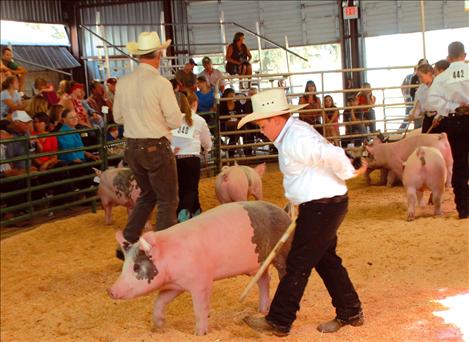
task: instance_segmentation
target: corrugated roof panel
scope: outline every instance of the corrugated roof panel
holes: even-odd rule
[[[79,62],[74,58],[66,47],[54,46],[13,46],[14,56],[23,60],[18,64],[24,65],[29,70],[45,70],[39,67],[28,64],[24,61],[32,62],[41,65],[56,69],[71,69],[80,66]]]
[[[261,15],[264,23],[263,30],[265,36],[270,39],[283,46],[285,42],[285,35],[288,36],[289,45],[294,46],[303,45],[301,32],[302,32],[301,22],[300,1],[261,1],[260,4],[262,10]]]
[[[1,20],[6,20],[27,22],[48,23],[63,23],[64,21],[62,13],[60,0],[3,0],[0,2],[1,6]]]
[[[191,54],[201,54],[218,53],[223,51],[222,40],[220,30],[220,26],[215,24],[209,24],[199,25],[193,23],[215,23],[219,22],[218,9],[218,2],[201,3],[195,2],[190,2],[187,6],[188,20],[190,31],[189,35]],[[220,45],[198,45],[203,43],[208,43],[212,44],[217,43]],[[231,40],[227,34],[227,42]]]

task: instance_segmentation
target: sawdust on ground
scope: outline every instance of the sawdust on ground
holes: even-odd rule
[[[103,212],[85,214],[42,225],[37,228],[1,241],[1,341],[23,341],[273,341],[282,339],[251,331],[242,321],[243,316],[257,312],[257,288],[251,292],[244,304],[237,301],[249,279],[246,275],[216,282],[212,296],[208,336],[194,337],[195,323],[191,298],[186,293],[168,305],[165,331],[152,332],[151,313],[155,294],[127,301],[117,301],[109,299],[106,290],[120,274],[121,262],[114,257],[115,244],[114,231],[123,227],[127,216],[124,208],[114,208],[112,226],[105,226]],[[367,187],[362,179],[355,179],[349,182],[350,205],[349,212],[339,231],[338,252],[348,270],[363,303],[366,321],[363,327],[346,327],[331,335],[324,335],[316,331],[316,325],[335,316],[329,297],[317,274],[311,276],[298,316],[291,333],[284,341],[462,341],[459,330],[433,315],[433,311],[446,310],[434,300],[469,292],[469,223],[457,219],[451,191],[447,191],[444,197],[444,217],[432,217],[432,206],[418,210],[419,219],[406,223],[406,204],[403,188]],[[281,174],[272,163],[263,181],[265,199],[279,205],[287,203],[283,196]],[[214,192],[214,177],[201,180],[201,202],[205,210],[218,205]],[[272,293],[278,282],[276,275],[272,272]]]

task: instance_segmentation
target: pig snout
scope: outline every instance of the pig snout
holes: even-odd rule
[[[110,298],[115,299],[120,299],[122,298],[122,294],[121,294],[113,287],[107,289],[107,292]]]

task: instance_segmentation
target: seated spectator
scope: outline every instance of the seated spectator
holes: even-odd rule
[[[64,94],[67,94],[70,87],[70,81],[68,80],[61,80],[59,83],[59,87],[57,91],[57,95],[59,96],[59,100]]]
[[[217,69],[213,69],[212,62],[210,58],[206,56],[202,59],[202,63],[204,70],[198,76],[202,76],[206,78],[207,82],[209,83],[211,87],[215,88],[218,80],[218,90],[223,93],[225,86],[225,82],[222,78],[223,76],[222,72]]]
[[[195,62],[191,57],[188,62],[185,64],[184,68],[177,71],[175,75],[175,78],[179,83],[181,87],[180,91],[187,91],[191,92],[195,91],[196,81],[196,76],[193,72],[194,66],[198,66]]]
[[[7,47],[2,47],[2,64],[3,68],[7,67],[9,74],[18,78],[19,82],[19,91],[21,96],[23,96],[22,91],[23,93],[24,87],[25,78],[27,71],[25,68],[17,64],[13,59],[13,53],[11,49]]]
[[[176,157],[178,178],[179,204],[177,211],[178,222],[182,222],[201,213],[201,208],[199,200],[199,194],[198,187],[200,178],[201,158],[201,149],[206,156],[212,146],[212,138],[206,122],[202,117],[196,114],[197,105],[197,96],[193,93],[188,94],[188,100],[191,107],[191,114],[184,114],[183,123],[179,128],[172,131],[173,135],[173,146]]]
[[[339,113],[333,99],[329,94],[324,97],[324,105],[326,116],[326,123],[331,125],[326,126],[326,132],[325,137],[334,142],[334,144],[338,146],[339,140],[338,136],[340,135],[339,130],[339,123],[338,125],[339,117]],[[336,138],[330,139],[335,136]]]
[[[245,44],[245,37],[243,32],[237,32],[234,36],[232,43],[228,45],[225,58],[227,62],[225,67],[227,72],[231,75],[252,75],[252,67],[250,63],[252,56],[249,49]]]
[[[84,89],[84,85],[79,83],[73,82],[70,89],[70,96],[74,111],[78,117],[78,125],[90,128],[93,127],[89,119],[88,114],[86,110],[83,106],[82,101],[85,96]]]
[[[74,151],[76,152],[63,153],[59,155],[59,159],[68,165],[78,165],[87,161],[87,159],[94,161],[99,160],[100,157],[88,151]],[[85,146],[79,133],[70,133],[72,134],[61,135],[57,137],[58,141],[59,150],[63,150],[81,148]],[[59,131],[62,132],[71,132],[75,131],[79,121],[78,116],[75,112],[65,109],[62,114],[63,124]],[[93,174],[91,167],[84,167],[78,169],[70,170],[70,175],[75,178],[76,177]],[[84,188],[89,187],[92,183],[92,178],[77,182],[75,186],[79,188]]]
[[[437,76],[448,68],[450,64],[446,59],[444,59],[435,63],[434,69],[434,77],[436,77]]]
[[[29,103],[26,107],[26,111],[30,116],[34,116],[37,113],[44,112],[44,113],[48,111],[48,103],[45,97],[41,95],[35,95],[29,102]]]
[[[359,92],[357,96],[358,104],[360,106],[369,105],[373,105],[376,103],[376,99],[371,90],[367,90],[371,88],[370,83],[363,83],[362,88],[366,88]],[[369,109],[365,108],[360,109],[364,114],[364,120],[376,120],[374,108],[370,107]],[[365,123],[365,127],[368,128],[368,132],[372,133],[376,132],[376,122]]]
[[[64,107],[59,104],[55,104],[57,105],[53,105],[49,108],[48,115],[50,120],[49,131],[54,131],[59,130],[62,125],[62,112],[64,111]]]
[[[304,92],[311,94],[306,94],[300,97],[299,104],[309,104],[301,110],[306,110],[321,109],[321,101],[316,93],[316,87],[314,81],[310,80],[306,84]],[[312,112],[300,113],[299,118],[304,121],[311,125],[319,125],[322,123],[321,118],[321,112]],[[322,127],[313,127],[322,135],[324,134]]]
[[[220,101],[220,116],[234,115],[242,113],[242,109],[241,105],[238,101],[232,100],[225,101]],[[221,131],[220,133],[223,137],[223,132],[228,131],[236,131],[237,129],[238,118],[233,117],[228,119],[220,119],[220,123]],[[240,137],[236,134],[224,135],[225,142],[229,145],[236,145]],[[226,88],[221,98],[228,99],[235,97],[235,91],[231,88]],[[235,149],[228,149],[228,154],[229,158],[234,157]]]
[[[114,101],[114,97],[116,88],[117,80],[116,78],[108,78],[106,81],[107,88],[106,95],[109,100],[111,103],[111,105]],[[110,108],[109,106],[109,110],[112,111],[112,104]]]
[[[108,108],[108,110],[112,108],[112,103],[107,97],[103,86],[100,82],[92,81],[90,88],[90,92],[91,94],[86,101],[91,108],[98,114],[104,118],[102,111],[103,106]],[[107,114],[108,123],[113,123],[112,115]]]
[[[207,81],[205,77],[199,76],[197,79],[197,87],[199,90],[195,91],[198,99],[198,105],[197,112],[200,113],[208,112],[212,112],[216,110],[215,105],[215,101],[214,90]]]
[[[37,78],[34,83],[34,84],[36,95],[42,95],[47,101],[49,106],[51,106],[58,103],[60,99],[54,89],[54,86],[50,83],[48,83],[45,79],[41,78]]]
[[[7,119],[11,120],[11,115],[14,111],[19,110],[23,110],[26,108],[26,104],[21,98],[21,96],[18,91],[19,83],[17,77],[13,76],[8,76],[2,84],[2,91],[0,94],[1,101],[0,102],[0,119]]]

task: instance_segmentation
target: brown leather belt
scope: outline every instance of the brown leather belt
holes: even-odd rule
[[[463,105],[465,106],[461,106],[457,108],[456,108],[454,113],[449,113],[449,116],[452,117],[456,117],[465,115],[469,115],[469,105]]]

